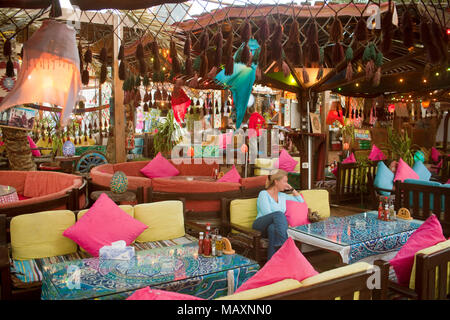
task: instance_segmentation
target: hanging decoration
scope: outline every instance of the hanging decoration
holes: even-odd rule
[[[232,75],[234,70],[234,64],[233,49],[234,33],[232,27],[228,36],[226,44],[224,50],[225,62],[226,60],[225,69],[225,75],[228,76]]]
[[[17,105],[35,103],[50,103],[62,107],[60,121],[62,126],[66,124],[75,106],[81,89],[81,83],[79,65],[80,64],[75,34],[75,30],[66,24],[58,22],[54,20],[45,20],[42,25],[24,44],[24,56],[22,64],[15,86],[10,92],[2,101],[0,105],[0,111],[3,111],[13,106]]]
[[[261,47],[261,49],[259,57],[259,64],[258,69],[262,69],[266,67],[267,63],[267,41],[269,40],[270,32],[269,25],[266,17],[264,17],[261,22],[259,29],[258,36]]]
[[[334,65],[336,66],[339,62],[343,60],[345,56],[343,48],[341,42],[343,38],[343,27],[341,22],[337,15],[336,15],[331,26],[330,33],[330,38],[329,40],[334,43],[333,47],[332,48],[332,60]]]
[[[302,47],[300,39],[299,26],[298,22],[295,16],[293,18],[293,22],[290,27],[289,36],[288,43],[287,41],[287,46],[291,49],[290,51],[291,55],[290,58],[293,64],[297,66],[299,66],[303,64],[303,56]]]
[[[309,62],[313,64],[318,62],[320,58],[320,50],[318,42],[318,32],[316,22],[314,19],[313,21],[309,23],[307,30],[305,44],[307,51],[307,58]]]
[[[107,77],[107,51],[106,47],[103,46],[100,53],[99,60],[101,63],[100,80],[100,84],[102,84],[106,81]]]

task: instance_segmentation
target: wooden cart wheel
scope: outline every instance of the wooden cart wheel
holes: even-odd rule
[[[87,151],[82,154],[76,165],[76,171],[80,172],[81,173],[89,173],[92,168],[98,166],[98,165],[107,164],[108,162],[105,155],[101,152],[100,151],[90,150],[92,151]]]

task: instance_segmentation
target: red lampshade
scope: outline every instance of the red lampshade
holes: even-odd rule
[[[388,110],[391,114],[392,113],[395,111],[395,104],[391,104],[389,105],[388,106]]]
[[[428,108],[430,104],[430,101],[429,100],[426,100],[422,101],[422,107],[424,108]]]

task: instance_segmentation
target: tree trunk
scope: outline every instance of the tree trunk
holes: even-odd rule
[[[3,127],[2,130],[5,146],[6,152],[10,165],[11,170],[32,171],[36,170],[36,165],[33,161],[31,151],[27,137],[27,131],[23,130],[9,128]]]

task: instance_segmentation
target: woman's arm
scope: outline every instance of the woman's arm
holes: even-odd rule
[[[293,188],[289,185],[289,186],[293,191],[292,190],[292,195],[286,194],[286,200],[288,200],[300,202],[304,202],[304,200],[300,194]]]

